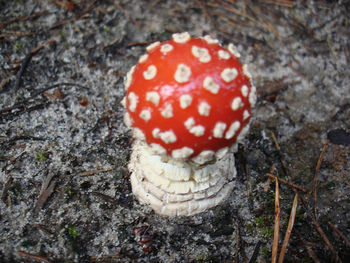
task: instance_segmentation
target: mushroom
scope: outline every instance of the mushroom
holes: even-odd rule
[[[192,38],[188,32],[172,34],[172,39],[161,43],[155,42],[146,48],[147,53],[141,56],[138,62],[127,75],[125,82],[126,93],[124,104],[126,110],[124,121],[132,130],[134,139],[130,161],[128,168],[131,173],[132,191],[139,201],[147,204],[161,215],[174,216],[190,216],[204,211],[219,204],[229,196],[233,188],[233,180],[236,175],[234,156],[238,143],[248,131],[252,108],[256,101],[256,91],[246,66],[239,63],[239,54],[231,43],[226,49],[220,45],[219,41],[208,36],[201,38]]]

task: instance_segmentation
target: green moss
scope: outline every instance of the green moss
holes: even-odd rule
[[[68,236],[73,239],[76,239],[79,235],[78,231],[77,231],[76,227],[75,227],[72,225],[68,225],[67,230]]]
[[[65,193],[70,197],[74,196],[75,195],[75,191],[74,191],[72,186],[71,185],[67,185],[65,188]]]
[[[197,257],[196,261],[194,262],[201,263],[211,263],[222,262],[222,260],[217,256],[213,255],[211,256],[204,254],[199,254]]]
[[[334,190],[336,186],[336,182],[334,181],[332,181],[325,185],[325,188],[328,190]]]
[[[205,262],[206,258],[206,255],[204,254],[200,254],[199,256],[198,254],[196,261],[199,263]]]
[[[105,202],[105,203],[100,204],[99,207],[101,210],[110,210],[114,208],[113,204]]]
[[[251,223],[247,223],[246,226],[246,231],[251,234],[253,233],[253,224]]]
[[[305,211],[299,207],[298,206],[296,210],[295,221],[295,225],[298,226],[303,226],[304,222],[304,221],[307,217],[307,215]]]
[[[48,156],[49,155],[45,152],[38,152],[36,156],[35,160],[39,162],[45,162],[47,160]]]
[[[262,217],[259,217],[255,218],[255,225],[259,227],[263,227],[264,225],[264,218]]]
[[[275,231],[271,228],[266,227],[262,228],[260,230],[263,235],[268,238],[271,238],[273,236],[274,232]]]
[[[269,251],[267,247],[266,246],[262,248],[261,251],[262,254],[264,258],[270,257],[269,256]]]
[[[17,52],[23,50],[24,46],[23,48],[22,42],[21,44],[19,41],[16,41],[15,44],[15,51]]]
[[[10,190],[16,197],[17,195],[17,197],[22,195],[23,189],[22,189],[20,184],[19,183],[15,183],[9,188],[9,192]]]
[[[35,241],[31,240],[25,240],[21,242],[21,246],[25,248],[27,248],[35,246],[37,243]]]
[[[110,27],[106,26],[104,26],[103,29],[104,32],[110,32]]]
[[[65,38],[67,37],[65,31],[61,31],[60,34],[60,35],[63,39],[67,39]]]

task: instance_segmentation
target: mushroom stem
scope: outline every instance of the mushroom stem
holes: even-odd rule
[[[222,158],[205,165],[199,165],[192,162],[180,161],[167,157],[157,155],[143,142],[136,140],[133,145],[133,150],[131,156],[129,167],[131,174],[131,183],[133,192],[139,201],[147,204],[159,214],[169,216],[190,216],[204,211],[217,205],[225,200],[231,194],[233,187],[233,180],[236,176],[236,171],[234,157],[231,151]]]

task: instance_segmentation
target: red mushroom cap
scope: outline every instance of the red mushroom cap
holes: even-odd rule
[[[209,37],[199,38],[191,38],[186,31],[185,33],[174,34],[172,40],[161,43],[157,42],[147,47],[147,54],[141,56],[138,63],[128,74],[125,85],[127,90],[125,105],[126,109],[125,119],[127,124],[132,127],[137,137],[146,141],[149,146],[159,154],[166,154],[176,159],[188,160],[195,157],[202,163],[213,158],[216,153],[225,152],[236,143],[239,135],[249,123],[252,107],[256,101],[255,89],[250,80],[250,76],[245,67],[238,60],[239,55],[230,43],[228,50],[220,46],[217,41]]]

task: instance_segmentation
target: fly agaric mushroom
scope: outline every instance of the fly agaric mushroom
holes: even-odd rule
[[[256,101],[256,91],[252,83],[246,65],[241,65],[238,59],[240,55],[231,43],[224,49],[216,39],[206,36],[202,38],[191,38],[188,32],[173,34],[172,39],[162,43],[156,42],[147,47],[147,53],[141,56],[138,62],[128,73],[125,81],[126,95],[124,102],[126,109],[124,120],[127,126],[132,128],[134,140],[129,167],[133,192],[138,200],[151,206],[157,213],[170,216],[193,215],[215,206],[227,198],[233,189],[233,179],[236,175],[235,163],[233,153],[238,143],[248,131],[251,111]]]

